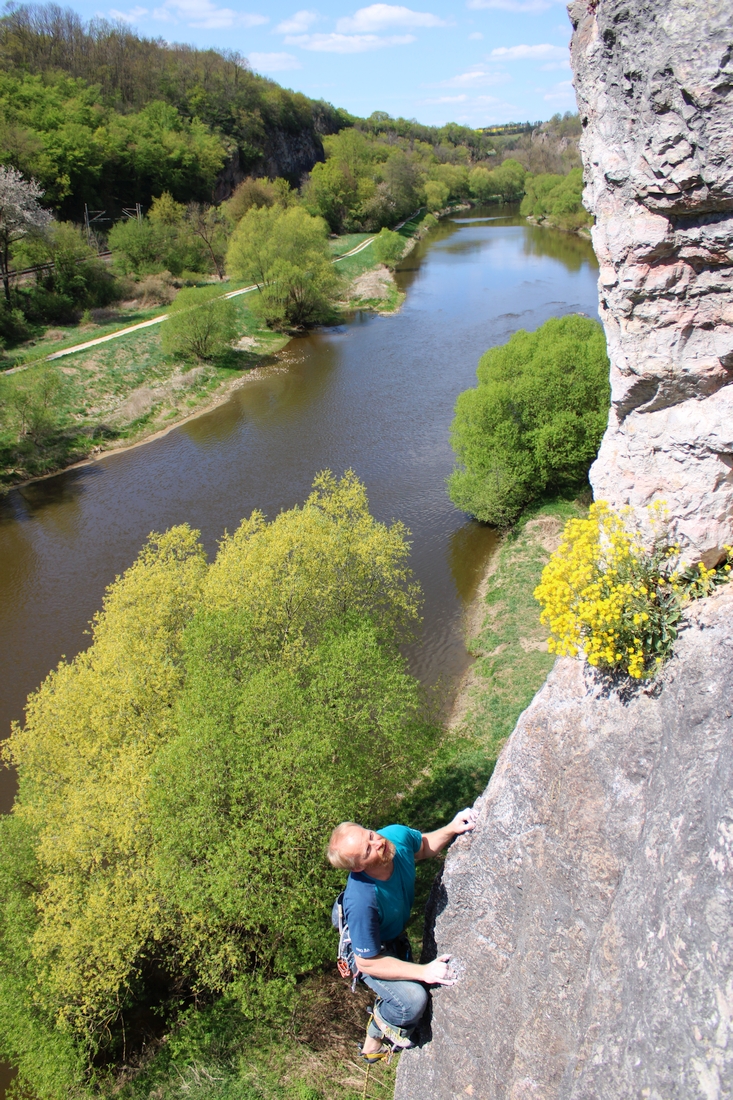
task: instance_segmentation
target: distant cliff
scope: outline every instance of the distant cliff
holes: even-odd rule
[[[478,830],[453,845],[429,903],[426,956],[451,952],[460,983],[434,991],[432,1019],[424,1024],[420,1048],[402,1054],[395,1100],[629,1100],[731,1100],[733,1085],[733,588],[688,608],[673,658],[653,687],[611,691],[581,660],[559,659],[545,686],[520,718],[479,806]],[[591,476],[596,497],[636,509],[661,498],[688,559],[717,563],[733,539],[733,29],[730,0],[578,0],[569,6],[574,28],[572,56],[582,124],[586,206],[596,217],[593,240],[600,263],[599,298],[611,364],[612,404],[607,431]]]

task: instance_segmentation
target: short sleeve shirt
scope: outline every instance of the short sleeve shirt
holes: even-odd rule
[[[355,956],[368,959],[379,954],[382,944],[399,936],[408,922],[414,899],[415,869],[415,856],[422,846],[422,833],[401,825],[390,825],[377,832],[391,841],[396,848],[392,874],[387,881],[378,880],[363,872],[350,872],[344,894],[344,915],[349,931]]]

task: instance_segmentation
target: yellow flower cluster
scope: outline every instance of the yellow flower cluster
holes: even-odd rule
[[[646,550],[638,534],[624,522],[628,509],[616,514],[603,500],[592,504],[587,518],[568,521],[561,544],[545,568],[534,596],[542,605],[541,620],[552,632],[547,647],[557,655],[572,656],[582,651],[591,666],[624,672],[636,680],[650,677],[671,651],[683,602],[703,596],[730,574],[733,549],[726,547],[728,558],[725,565],[708,569],[702,564],[688,571],[673,568],[681,550],[678,544],[662,544],[658,536],[652,549]],[[650,510],[649,519],[653,529],[666,527],[665,505],[656,503]]]

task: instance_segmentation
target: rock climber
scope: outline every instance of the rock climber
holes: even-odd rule
[[[394,1049],[412,1046],[411,1035],[427,1007],[427,985],[454,985],[455,977],[449,965],[450,955],[443,955],[426,965],[414,964],[405,930],[414,901],[415,862],[438,855],[456,836],[474,830],[476,818],[474,810],[466,809],[459,812],[449,824],[425,835],[403,825],[390,825],[376,832],[349,821],[338,825],[331,835],[327,853],[330,863],[337,868],[350,871],[343,897],[342,906],[353,953],[352,967],[377,996],[361,1051],[362,1058],[369,1063],[388,1057]]]

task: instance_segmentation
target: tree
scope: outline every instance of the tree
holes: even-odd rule
[[[373,242],[373,252],[377,261],[393,269],[404,253],[406,243],[404,238],[397,233],[383,228]]]
[[[58,422],[56,402],[61,386],[58,372],[51,368],[43,368],[39,370],[29,370],[13,386],[8,388],[5,400],[20,439],[29,439],[37,446],[41,446],[56,429]]]
[[[216,286],[180,290],[170,308],[167,320],[163,322],[161,336],[163,349],[166,354],[191,359],[210,360],[222,354],[237,336],[236,308],[233,302],[223,297]]]
[[[110,586],[92,625],[91,646],[69,663],[63,660],[29,701],[24,728],[15,726],[2,754],[19,772],[19,792],[13,813],[0,821],[0,1048],[19,1066],[22,1082],[44,1098],[68,1096],[93,1058],[98,1066],[122,1053],[124,1025],[142,1007],[169,1015],[190,991],[207,997],[222,988],[260,1016],[303,973],[333,953],[326,917],[340,876],[322,868],[323,844],[335,819],[391,812],[389,804],[422,764],[433,733],[423,718],[419,689],[398,649],[418,619],[419,593],[408,568],[407,532],[399,522],[388,527],[371,517],[364,488],[350,471],[339,481],[326,471],[305,503],[268,521],[256,511],[221,542],[216,560],[208,566],[196,532],[184,525],[151,537],[130,569]]]
[[[331,315],[341,281],[331,262],[326,226],[321,218],[311,216],[301,207],[282,208],[274,206],[250,209],[237,226],[231,239],[227,255],[227,269],[232,276],[257,284],[259,295],[253,307],[273,328],[301,327],[327,320]]]
[[[609,402],[608,362],[603,331],[598,323],[577,314],[550,320],[533,333],[518,331],[506,345],[491,349],[481,358],[477,372],[479,385],[460,394],[451,428],[451,442],[460,464],[448,480],[448,492],[455,505],[483,521],[502,527],[514,522],[526,504],[547,491],[575,490],[584,484],[605,428]]]
[[[32,232],[41,232],[47,228],[51,221],[51,214],[42,208],[38,200],[44,195],[43,189],[32,179],[27,181],[20,172],[14,168],[0,165],[0,272],[2,276],[6,302],[10,307],[10,277],[11,249],[13,244]]]

